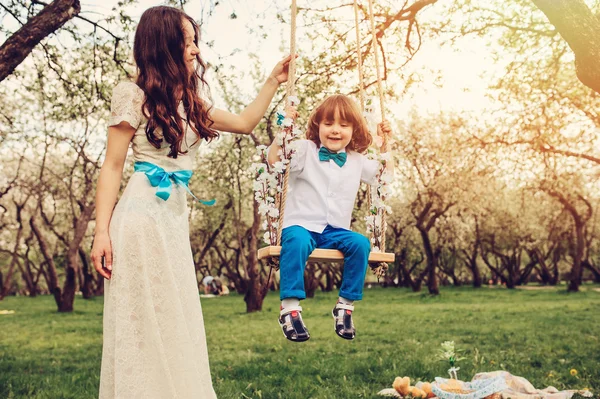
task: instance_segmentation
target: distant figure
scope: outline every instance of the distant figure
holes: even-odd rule
[[[204,291],[206,295],[213,294],[211,295],[216,295],[220,296],[229,294],[228,288],[223,284],[219,278],[208,275],[202,281]]]

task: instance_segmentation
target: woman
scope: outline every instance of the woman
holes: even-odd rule
[[[145,10],[135,33],[134,56],[139,72],[136,82],[121,82],[113,91],[106,157],[99,176],[97,191],[97,216],[92,258],[96,270],[107,279],[105,286],[102,365],[99,398],[202,398],[216,398],[211,381],[203,320],[189,238],[187,198],[193,160],[200,141],[216,138],[219,130],[237,133],[250,133],[263,116],[279,85],[287,80],[288,57],[277,64],[255,99],[238,115],[210,107],[205,99],[209,94],[204,77],[205,67],[198,48],[199,30],[192,18],[176,8],[160,6]],[[127,152],[132,143],[135,170],[119,202],[115,205]]]

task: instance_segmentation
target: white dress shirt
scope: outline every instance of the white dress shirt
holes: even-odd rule
[[[361,181],[371,185],[375,184],[380,165],[378,161],[368,159],[363,155],[353,151],[347,152],[347,161],[341,168],[332,160],[320,161],[318,153],[319,149],[315,143],[309,140],[299,140],[294,143],[296,147],[296,153],[290,165],[290,176],[284,213],[283,228],[295,225],[299,225],[313,232],[322,233],[327,225],[338,228],[350,229],[350,223],[356,197]]]

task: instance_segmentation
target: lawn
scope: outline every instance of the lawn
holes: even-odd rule
[[[499,288],[443,288],[439,298],[403,289],[366,289],[364,301],[357,303],[355,318],[357,337],[355,341],[345,341],[335,336],[330,310],[336,298],[334,293],[317,293],[315,298],[303,302],[305,321],[311,333],[310,341],[300,344],[286,342],[277,325],[278,295],[270,292],[260,313],[246,314],[243,298],[237,295],[202,300],[214,386],[219,398],[280,398],[289,399],[378,398],[377,391],[390,386],[395,377],[407,375],[415,379],[430,380],[437,376],[446,376],[447,365],[435,358],[443,341],[453,340],[466,358],[459,362],[459,377],[470,380],[475,372],[503,369],[526,378],[539,388],[551,385],[561,389],[591,388],[596,396],[600,390],[600,293],[597,286],[585,286],[583,292],[568,294],[564,289],[510,290]],[[51,297],[28,298],[9,297],[0,302],[0,310],[14,310],[15,314],[0,314],[0,398],[96,398],[99,381],[101,346],[102,298],[90,300],[77,299],[73,314],[59,314]]]

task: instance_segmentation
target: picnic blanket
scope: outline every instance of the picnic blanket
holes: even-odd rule
[[[502,378],[506,384],[506,388],[499,392],[503,399],[570,399],[576,392],[586,397],[592,397],[591,391],[575,390],[568,390],[560,391],[552,386],[542,389],[536,389],[529,381],[522,377],[515,376],[506,371],[495,371],[491,372],[479,373],[474,376],[472,382],[490,379]],[[383,396],[401,398],[402,396],[392,388],[388,388],[377,393]]]

